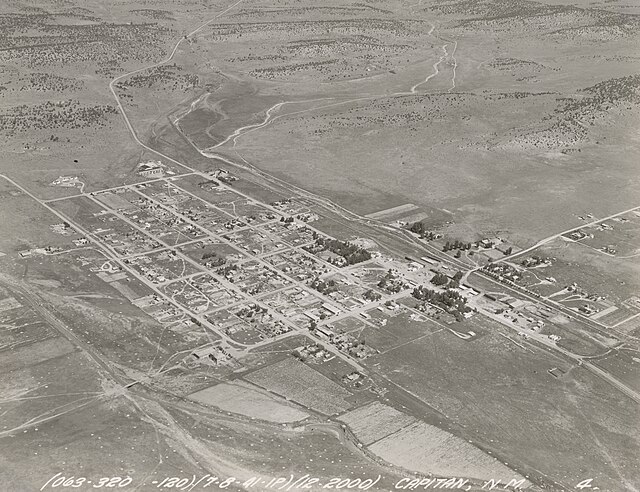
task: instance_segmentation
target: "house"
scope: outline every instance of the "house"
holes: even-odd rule
[[[358,381],[362,376],[357,372],[353,372],[343,377],[343,382],[347,383],[352,382]]]

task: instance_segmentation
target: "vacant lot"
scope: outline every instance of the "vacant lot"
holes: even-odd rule
[[[4,372],[10,372],[34,364],[65,355],[75,350],[73,346],[64,338],[59,337],[37,342],[17,349],[2,353],[2,357],[0,357],[0,369]]]
[[[594,363],[606,370],[630,387],[640,391],[640,354],[635,350],[628,350],[622,349],[613,352],[606,357],[601,359],[595,360]]]
[[[71,230],[68,235],[55,234],[50,226],[62,223],[61,219],[39,204],[26,194],[2,177],[0,177],[0,201],[2,205],[0,209],[0,253],[8,254],[33,248],[43,248],[49,246],[66,249],[73,246],[72,240],[80,237]]]

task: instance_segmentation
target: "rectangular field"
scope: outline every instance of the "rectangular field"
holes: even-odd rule
[[[359,440],[367,446],[394,433],[407,426],[416,422],[415,418],[402,413],[391,407],[387,406],[376,401],[364,406],[353,410],[341,416],[340,420],[347,424]]]
[[[346,390],[301,362],[290,358],[258,370],[245,376],[246,380],[284,397],[295,401],[307,407],[327,415],[331,415],[343,412],[351,407],[351,403],[345,400],[352,395]]]
[[[461,476],[483,480],[499,477],[515,478],[517,474],[500,462],[469,443],[453,435],[434,426],[421,422],[417,422],[391,435],[390,435],[370,446],[370,450],[387,461],[404,468],[422,473],[453,477]]]
[[[276,397],[269,395],[251,387],[238,384],[221,383],[189,395],[189,398],[204,404],[216,406],[222,410],[260,419],[278,423],[294,422],[307,418],[308,414],[283,400],[279,401]]]

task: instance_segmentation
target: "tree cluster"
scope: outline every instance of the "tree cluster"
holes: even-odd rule
[[[464,313],[472,310],[466,304],[467,300],[457,291],[450,289],[448,289],[443,292],[438,292],[423,286],[419,286],[412,291],[412,296],[417,299],[439,307],[453,314],[458,318]]]
[[[383,278],[378,282],[377,286],[391,293],[397,293],[401,291],[407,287],[407,285],[397,274],[393,269],[389,269]]]
[[[452,250],[469,250],[473,247],[471,242],[465,243],[461,241],[457,240],[453,242],[447,241],[443,247],[443,251],[446,252]]]
[[[314,289],[322,294],[326,295],[331,293],[337,290],[336,284],[335,280],[330,279],[326,281],[316,278],[311,282],[310,286]]]
[[[420,238],[425,239],[430,241],[436,239],[440,236],[432,231],[428,230],[424,223],[419,221],[412,224],[409,229],[412,232],[418,234]]]
[[[328,250],[344,258],[349,266],[358,263],[371,259],[371,254],[366,250],[351,243],[333,239],[318,237],[316,240],[316,245],[322,250]]]
[[[363,294],[363,298],[366,300],[373,301],[377,301],[381,299],[381,294],[370,289]]]

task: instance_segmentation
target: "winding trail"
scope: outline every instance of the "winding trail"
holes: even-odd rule
[[[415,94],[417,93],[417,88],[429,82],[433,78],[437,76],[440,72],[439,70],[439,66],[443,61],[447,59],[448,56],[447,49],[448,44],[445,44],[441,47],[443,51],[443,54],[437,62],[432,65],[434,72],[426,77],[425,80],[418,83],[411,87],[410,91],[407,93],[397,93],[398,95]]]
[[[432,65],[433,71],[423,80],[415,84],[407,91],[399,91],[391,93],[376,94],[351,98],[325,105],[273,116],[273,112],[277,111],[286,105],[337,99],[336,97],[330,97],[296,101],[286,101],[275,104],[266,110],[264,121],[237,128],[233,133],[217,144],[202,150],[196,146],[183,134],[196,150],[204,156],[212,158],[221,158],[219,156],[210,152],[221,147],[232,140],[234,149],[239,138],[259,129],[263,128],[278,120],[287,116],[291,116],[363,101],[408,96],[419,94],[418,88],[426,84],[432,79],[440,74],[439,66],[450,56],[453,60],[452,87],[446,91],[450,93],[456,86],[455,82],[457,62],[454,55],[457,49],[457,40],[443,40],[447,42],[440,47],[444,54]],[[434,23],[429,22],[429,29],[426,36],[432,36],[436,27]],[[415,8],[421,6],[423,0],[419,0],[416,4],[410,5],[411,11],[414,12]],[[450,44],[454,45],[453,50],[449,55],[447,48]],[[212,21],[209,21],[189,35],[194,33]],[[173,57],[175,49],[170,58],[160,64],[165,63]],[[174,125],[179,132],[179,126]],[[124,78],[126,74],[118,78]]]
[[[266,110],[265,117],[262,122],[246,125],[237,129],[223,140],[214,146],[205,149],[205,151],[211,150],[221,146],[232,140],[235,146],[236,139],[243,134],[245,134],[263,127],[273,120],[272,117],[272,112],[277,110],[286,105],[291,104],[300,104],[325,100],[333,100],[336,98],[330,97],[296,101],[288,101],[277,103]],[[176,125],[181,118],[188,114],[188,112],[180,118],[175,121]],[[193,110],[193,102],[192,106],[191,110]],[[287,113],[290,114],[297,114],[295,113]]]
[[[457,63],[457,59],[455,58],[455,54],[457,50],[458,41],[454,41],[454,46],[453,50],[451,54],[451,58],[453,62],[452,75],[452,87],[446,92],[451,93],[456,87],[456,77]]]
[[[426,84],[432,79],[441,73],[439,67],[447,58],[451,57],[454,62],[452,81],[452,87],[446,91],[450,93],[456,88],[455,77],[455,70],[457,66],[457,62],[454,56],[457,46],[457,41],[450,41],[441,46],[443,53],[438,60],[432,65],[433,73],[429,74],[425,79],[415,84],[407,91],[399,91],[391,93],[376,94],[346,99],[332,103],[274,116],[272,113],[280,109],[287,104],[299,104],[307,102],[312,102],[324,100],[334,100],[337,98],[321,98],[297,101],[288,101],[275,104],[267,109],[265,117],[262,122],[248,125],[236,129],[234,133],[215,145],[202,150],[193,145],[201,154],[207,157],[219,158],[216,154],[212,155],[211,151],[221,147],[232,140],[234,149],[239,138],[259,129],[263,128],[282,118],[354,103],[366,101],[372,101],[380,99],[411,96],[420,94],[417,89]],[[453,52],[449,53],[446,48],[451,44],[454,44]],[[428,35],[431,35],[435,27],[432,23]]]
[[[158,152],[144,144],[138,137],[126,113],[119,97],[115,89],[115,85],[121,80],[141,72],[162,66],[172,61],[179,47],[183,42],[197,33],[208,25],[228,12],[245,0],[238,0],[222,11],[200,25],[189,33],[180,38],[175,44],[168,57],[154,64],[146,66],[140,68],[123,74],[112,79],[109,84],[109,88],[114,98],[126,124],[135,141],[142,147],[163,157],[185,168],[185,166],[177,161],[165,155]]]

